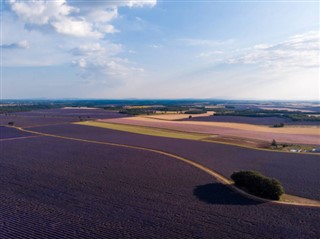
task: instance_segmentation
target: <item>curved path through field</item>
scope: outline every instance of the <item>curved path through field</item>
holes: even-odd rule
[[[212,143],[192,140],[160,137],[132,133],[104,128],[71,124],[66,124],[43,127],[37,127],[30,129],[38,132],[76,138],[105,142],[109,142],[156,149],[184,157],[212,169],[227,178],[235,171],[244,170],[254,170],[262,172],[265,176],[278,178],[285,188],[287,193],[311,199],[320,200],[320,191],[319,170],[320,164],[319,155],[311,154],[286,153],[271,151],[264,151],[223,144]]]
[[[0,160],[0,231],[1,239],[61,238],[76,239],[150,238],[157,239],[174,238],[207,239],[212,238],[245,239],[281,239],[285,238],[306,239],[318,239],[320,235],[319,207],[302,207],[262,202],[246,198],[224,186],[210,175],[187,163],[159,153],[140,149],[93,143],[56,137],[41,136],[34,138],[1,142],[2,148]],[[98,132],[108,135],[113,134],[120,136],[124,134],[118,131],[113,131],[77,125],[62,125],[58,126],[46,127],[46,130],[54,130],[53,134],[63,135],[75,129],[72,137],[81,138],[81,131],[96,137]],[[125,134],[127,138],[135,134]],[[38,132],[44,130],[32,129]]]
[[[189,159],[170,153],[155,149],[148,148],[139,146],[134,146],[130,145],[107,142],[105,142],[69,137],[52,134],[43,133],[31,130],[27,130],[20,127],[14,127],[23,132],[30,133],[38,135],[51,137],[64,139],[97,144],[108,145],[133,149],[137,149],[146,151],[156,153],[170,157],[183,162],[203,171],[208,174],[214,177],[221,183],[227,186],[236,191],[247,198],[263,202],[268,202],[278,204],[294,205],[301,206],[320,207],[320,201],[301,198],[302,197],[293,196],[289,195],[285,196],[283,201],[274,201],[263,199],[247,193],[240,189],[234,186],[230,180],[226,178],[222,175],[216,172],[211,169]]]

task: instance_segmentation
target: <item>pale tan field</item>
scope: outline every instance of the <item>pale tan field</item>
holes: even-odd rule
[[[207,126],[222,127],[227,128],[244,130],[262,132],[276,133],[297,134],[319,135],[320,138],[320,127],[316,126],[302,126],[304,127],[296,126],[290,127],[290,126],[274,128],[272,127],[260,125],[256,125],[240,123],[220,122],[206,122],[194,121],[172,122],[170,121],[166,122],[160,121],[155,118],[142,116],[136,116],[138,117],[133,117],[114,119],[110,120],[122,121],[135,122],[141,121],[142,122],[146,122],[149,126],[153,126],[150,124],[154,123],[155,125],[159,123],[163,124],[164,123],[174,125],[192,125]]]
[[[217,122],[181,121],[160,120],[160,119],[149,118],[141,116],[133,117],[112,119],[100,120],[100,121],[112,123],[131,125],[150,127],[188,132],[207,134],[215,135],[230,136],[268,141],[274,139],[278,142],[287,143],[314,144],[320,145],[320,128],[316,126],[292,127],[274,128],[266,126],[245,124],[239,123]]]

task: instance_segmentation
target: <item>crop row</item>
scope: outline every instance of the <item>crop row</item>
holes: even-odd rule
[[[138,238],[265,238],[317,238],[320,234],[318,217],[319,209],[311,208],[281,206],[257,203],[242,197],[219,184],[212,178],[201,171],[168,157],[146,151],[46,137],[15,141],[4,141],[0,162],[1,166],[0,177],[0,212],[1,218],[0,228],[5,238],[14,238],[18,235],[22,238],[52,238],[62,236],[61,238]],[[73,131],[73,127],[60,132]],[[86,128],[91,135],[93,132]]]
[[[320,183],[318,170],[320,166],[319,156],[315,155],[308,155],[285,153],[256,150],[227,145],[204,142],[158,137],[144,135],[106,129],[79,125],[59,125],[61,126],[41,127],[34,128],[35,131],[86,139],[94,140],[139,146],[157,149],[182,156],[202,164],[228,177],[235,171],[246,170],[254,170],[262,172],[265,176],[278,178],[283,185],[287,193],[313,199],[320,199],[320,192],[319,194]]]

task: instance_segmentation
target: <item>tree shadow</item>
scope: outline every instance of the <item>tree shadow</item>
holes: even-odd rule
[[[226,186],[222,184],[218,183],[211,183],[213,184],[200,185],[195,187],[193,191],[193,195],[195,196],[201,201],[205,202],[209,204],[233,205],[256,205],[261,204],[264,202],[257,201],[250,199],[246,198],[238,193],[232,190]]]

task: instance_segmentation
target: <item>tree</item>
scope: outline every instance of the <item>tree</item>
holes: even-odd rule
[[[276,147],[277,147],[277,143],[275,139],[273,139],[271,143],[271,146]]]
[[[284,189],[279,181],[273,178],[269,178],[256,171],[241,171],[237,172],[234,172],[231,176],[232,180],[234,180],[236,186],[243,188],[252,194],[261,197],[274,200],[279,200],[281,195],[284,193]]]

